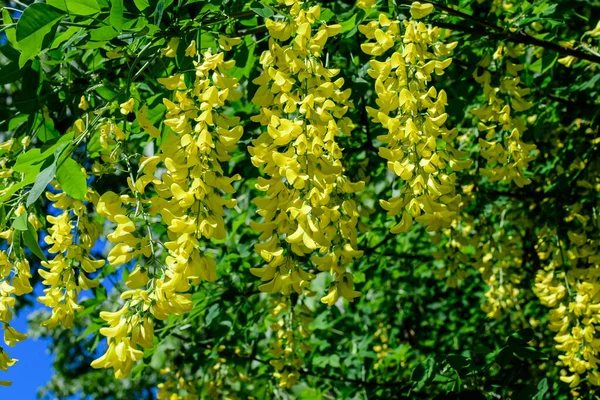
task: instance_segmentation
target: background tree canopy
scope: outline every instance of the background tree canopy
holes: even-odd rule
[[[600,2],[593,0],[453,0],[422,3],[396,0],[320,1],[49,0],[37,3],[5,1],[0,48],[0,318],[6,346],[0,349],[0,371],[12,367],[11,348],[27,338],[11,326],[14,312],[37,301],[45,308],[30,315],[30,335],[50,337],[56,376],[39,392],[42,398],[171,399],[348,398],[595,399],[600,379],[600,256],[599,79]]]

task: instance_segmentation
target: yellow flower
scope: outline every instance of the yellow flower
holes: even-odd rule
[[[171,38],[166,47],[160,50],[163,55],[167,57],[172,58],[176,57],[177,50],[180,40],[180,38],[176,37],[172,37],[174,38]]]
[[[226,36],[222,35],[219,35],[218,43],[221,48],[225,51],[228,51],[232,49],[232,47],[237,45],[241,43],[242,39],[238,37],[234,38],[230,38]]]
[[[15,344],[24,340],[28,337],[28,336],[29,335],[20,333],[10,326],[10,325],[6,324],[4,326],[4,339],[5,343],[9,346],[15,346]]]
[[[196,44],[195,40],[192,40],[188,46],[185,51],[185,55],[188,57],[195,57],[197,54]]]
[[[126,115],[127,115],[132,112],[134,106],[135,100],[132,98],[129,99],[129,100],[125,102],[120,104],[120,110],[121,114]]]
[[[573,56],[564,56],[566,57],[559,58],[557,61],[561,64],[568,68],[570,68],[577,60],[578,59]]]
[[[85,111],[89,108],[89,104],[85,97],[85,96],[82,95],[79,103],[78,106],[81,110]]]
[[[144,106],[140,107],[137,114],[137,119],[139,124],[142,129],[148,133],[151,137],[156,138],[160,136],[160,130],[154,126],[152,124],[148,118],[147,119],[148,108],[145,104]]]
[[[422,4],[419,2],[413,2],[410,9],[411,17],[414,19],[418,19],[422,18],[426,16],[432,12],[434,8],[433,4],[429,3]]]
[[[8,355],[0,345],[0,370],[5,372],[9,369],[7,368],[13,366],[18,360],[9,357]]]
[[[377,1],[378,0],[358,0],[356,4],[357,7],[361,9],[366,10],[371,8],[376,5]]]

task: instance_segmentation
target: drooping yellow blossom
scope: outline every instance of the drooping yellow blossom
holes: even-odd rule
[[[329,272],[333,279],[328,294],[322,297],[322,302],[332,305],[342,296],[350,302],[361,293],[353,290],[353,278],[347,267],[364,253],[358,249],[357,239],[358,209],[352,195],[364,186],[364,182],[353,183],[346,177],[342,157],[342,150],[336,140],[339,135],[349,135],[355,125],[345,115],[351,106],[349,89],[344,89],[344,78],[338,77],[340,70],[326,67],[322,59],[327,41],[341,31],[341,25],[327,25],[319,22],[321,10],[319,5],[309,7],[303,2],[292,0],[279,2],[288,5],[290,18],[279,20],[266,19],[266,26],[269,31],[269,45],[259,58],[264,71],[254,81],[259,87],[251,100],[261,111],[251,119],[263,125],[263,133],[248,147],[253,165],[261,169],[265,177],[259,177],[256,189],[265,192],[266,197],[254,199],[263,222],[252,222],[251,227],[261,234],[255,249],[267,264],[263,267],[249,270],[264,282],[259,288],[263,292],[288,294],[292,293],[303,294],[315,275],[307,271],[313,264],[318,270]],[[297,335],[297,322],[291,321],[289,326],[278,331],[277,340],[272,343],[274,353],[277,359],[271,362],[282,387],[290,387],[298,381],[302,358],[297,352],[293,355],[285,349],[301,348],[303,344]]]
[[[402,184],[398,195],[386,201],[380,200],[381,206],[391,215],[400,217],[400,221],[391,229],[391,233],[408,232],[415,220],[426,225],[429,232],[449,227],[458,214],[461,198],[455,189],[456,173],[470,166],[473,161],[464,159],[467,154],[454,148],[453,143],[458,133],[456,129],[449,130],[444,126],[448,116],[445,112],[447,97],[444,91],[438,91],[430,84],[433,74],[442,75],[451,62],[451,58],[445,58],[457,43],[444,44],[440,41],[441,29],[428,27],[422,23],[414,20],[404,21],[404,33],[400,35],[400,22],[391,20],[382,12],[378,20],[359,27],[360,31],[373,41],[360,46],[367,54],[378,56],[402,43],[402,51],[394,51],[385,61],[371,60],[368,73],[375,81],[376,101],[378,108],[367,107],[367,111],[375,123],[380,123],[388,132],[378,138],[385,146],[379,148],[379,155],[388,161],[388,168],[400,178]],[[431,12],[431,4],[412,3],[411,12],[419,17]]]
[[[98,282],[88,277],[104,264],[104,260],[94,260],[90,254],[92,248],[100,233],[100,227],[87,215],[85,202],[69,197],[65,192],[53,193],[47,192],[45,197],[54,202],[54,207],[64,211],[57,216],[48,215],[47,219],[50,225],[45,241],[49,246],[48,252],[55,256],[47,261],[42,261],[42,266],[46,269],[40,269],[39,273],[44,279],[42,283],[49,287],[44,290],[44,296],[38,297],[38,301],[52,309],[51,317],[41,324],[51,328],[60,324],[67,328],[73,328],[73,320],[76,312],[83,308],[77,304],[78,292],[98,286]],[[86,202],[94,202],[98,196],[90,189],[86,195]],[[73,214],[76,218],[76,223],[72,219]],[[56,183],[55,188],[61,188]]]
[[[429,3],[425,3],[423,4],[419,2],[413,2],[410,9],[410,12],[412,19],[419,19],[423,18],[428,15],[432,12],[434,8],[433,4]]]
[[[105,354],[92,362],[91,366],[94,368],[113,368],[115,372],[115,378],[120,379],[128,376],[136,361],[140,360],[143,356],[143,351],[139,348],[153,348],[154,326],[152,319],[143,310],[143,301],[140,305],[134,302],[125,306],[116,312],[108,312],[104,311],[100,313],[101,318],[108,322],[110,326],[100,329],[100,333],[108,338],[108,348]]]
[[[522,137],[526,129],[526,122],[516,114],[526,111],[534,104],[524,99],[530,90],[521,87],[519,73],[523,68],[523,64],[516,64],[511,60],[520,56],[524,51],[523,46],[504,46],[500,45],[492,57],[496,60],[503,60],[507,73],[501,79],[499,87],[492,87],[492,74],[489,69],[492,59],[489,55],[485,56],[472,76],[483,88],[485,103],[471,111],[480,121],[477,126],[481,136],[479,139],[480,153],[487,161],[487,166],[480,171],[492,182],[503,180],[514,183],[521,188],[532,181],[523,175],[529,163],[535,157],[536,145],[524,143]],[[505,100],[507,94],[510,101]]]
[[[121,114],[126,115],[127,115],[133,111],[134,103],[135,105],[135,100],[132,98],[129,99],[129,100],[125,102],[120,104],[120,110]]]
[[[151,137],[156,138],[160,136],[160,130],[153,125],[147,116],[148,111],[148,107],[144,104],[138,111],[136,116],[141,128],[151,136]]]
[[[539,241],[536,246],[537,255],[544,267],[536,272],[533,290],[543,304],[550,308],[549,322],[548,327],[556,333],[554,339],[556,343],[555,348],[563,353],[559,358],[558,365],[565,369],[560,379],[572,388],[578,387],[582,379],[587,378],[590,384],[600,387],[600,377],[598,359],[600,352],[600,340],[597,334],[600,323],[600,265],[599,246],[600,242],[597,229],[598,215],[594,213],[590,216],[582,215],[583,205],[578,203],[569,212],[570,216],[565,219],[565,224],[570,227],[564,240],[560,239],[556,230],[544,226],[538,233]]]
[[[166,47],[160,50],[163,55],[167,57],[172,58],[176,57],[177,50],[180,40],[180,38],[176,37],[172,37],[169,41]]]
[[[81,110],[85,111],[89,108],[89,104],[85,96],[83,95],[82,95],[79,103],[78,106]]]
[[[197,54],[196,41],[194,40],[192,40],[188,46],[185,51],[185,56],[190,57],[195,57]]]
[[[213,54],[208,52],[203,55],[203,63],[196,63],[196,81],[191,89],[175,92],[175,101],[164,99],[167,110],[165,125],[171,128],[170,138],[161,147],[160,159],[168,170],[155,185],[159,197],[154,200],[174,239],[164,244],[170,253],[166,260],[167,270],[164,277],[156,283],[157,291],[165,300],[163,313],[167,314],[183,312],[166,301],[170,299],[186,308],[192,304],[176,292],[187,292],[191,283],[198,283],[202,280],[214,281],[216,277],[216,264],[210,252],[204,251],[199,246],[200,239],[225,239],[224,219],[224,207],[230,208],[236,206],[236,201],[223,199],[223,194],[231,194],[235,191],[231,184],[242,177],[238,175],[231,177],[226,176],[220,163],[230,160],[229,152],[233,151],[243,132],[238,118],[225,115],[220,112],[225,103],[240,97],[237,80],[229,76],[228,72],[234,65],[234,61],[224,61],[224,53]],[[152,174],[152,168],[146,168],[145,174]]]
[[[115,143],[114,139],[119,140],[125,140],[125,135],[119,126],[115,122],[111,120],[107,120],[104,124],[100,126],[99,133],[99,140],[102,147],[106,149]]]
[[[229,160],[243,132],[239,119],[222,113],[227,102],[239,99],[241,94],[237,80],[228,75],[235,61],[224,61],[224,53],[205,52],[200,63],[194,62],[197,77],[189,89],[179,74],[158,80],[169,90],[174,90],[172,100],[164,97],[163,102],[167,109],[164,124],[167,128],[158,154],[140,158],[137,176],[129,175],[128,184],[132,195],[118,195],[112,192],[105,192],[96,203],[97,213],[116,225],[115,230],[106,237],[114,244],[108,255],[108,262],[117,267],[133,261],[139,262],[130,273],[125,283],[130,288],[120,296],[126,302],[120,312],[100,314],[111,326],[100,331],[108,340],[108,351],[93,363],[93,368],[114,368],[116,378],[126,377],[134,365],[143,355],[141,348],[151,348],[154,319],[165,320],[171,315],[182,315],[192,308],[190,287],[203,281],[217,280],[216,263],[212,254],[204,246],[211,239],[225,239],[224,207],[230,208],[236,206],[236,200],[224,198],[235,192],[232,183],[240,178],[239,174],[228,177],[220,164]],[[136,228],[140,218],[147,226],[147,218],[159,217],[167,224],[168,240],[161,244],[167,252],[164,262],[156,260],[154,247],[156,243],[148,226],[147,233],[140,234]],[[140,126],[153,137],[159,137],[160,131],[147,120],[147,107],[142,105],[137,116]],[[148,185],[152,186],[158,196],[145,197]],[[166,170],[158,178],[154,175],[160,164]]]
[[[229,37],[223,35],[219,35],[218,43],[221,49],[225,51],[229,51],[235,46],[241,43],[243,39],[237,37],[233,38],[229,38]]]
[[[378,0],[357,0],[356,5],[359,8],[365,10],[367,10],[371,8],[376,5],[377,1]]]
[[[301,257],[309,255],[320,271],[330,271],[334,281],[329,295],[322,300],[332,305],[342,295],[351,302],[359,293],[351,289],[353,281],[345,266],[363,254],[357,248],[356,227],[358,220],[358,211],[351,194],[362,188],[364,182],[352,183],[344,174],[344,167],[341,162],[342,152],[336,141],[337,136],[350,133],[353,127],[351,120],[344,116],[351,105],[349,101],[350,89],[343,89],[344,78],[336,78],[340,70],[326,68],[320,58],[327,40],[340,32],[340,25],[320,25],[314,30],[320,14],[320,6],[315,6],[305,9],[302,2],[292,1],[290,10],[291,20],[267,23],[270,35],[269,48],[261,56],[262,74],[253,81],[259,86],[252,100],[260,109],[260,114],[251,118],[267,128],[249,147],[253,165],[262,169],[267,178],[259,178],[256,188],[267,193],[267,197],[255,199],[264,222],[251,224],[261,235],[256,250],[269,265],[250,270],[265,283],[258,288],[265,292],[289,294],[293,291],[301,294],[315,276],[305,271]],[[285,33],[288,28],[295,33],[293,37]],[[298,116],[290,119],[286,116],[294,113]],[[340,284],[344,289],[338,290]]]

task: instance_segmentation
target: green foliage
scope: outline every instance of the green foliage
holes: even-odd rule
[[[91,369],[90,362],[102,352],[99,310],[118,310],[125,280],[135,266],[104,267],[96,278],[101,283],[82,304],[73,330],[40,328],[41,314],[31,317],[33,334],[50,337],[56,374],[40,394],[42,398],[152,398],[156,385],[174,377],[164,370],[179,368],[181,378],[197,386],[199,399],[208,397],[210,382],[221,382],[224,396],[313,399],[345,398],[532,399],[567,399],[573,396],[568,384],[560,381],[561,371],[547,309],[531,289],[546,266],[538,255],[538,230],[547,225],[556,231],[555,242],[569,243],[567,221],[575,203],[598,214],[598,146],[600,102],[598,39],[589,36],[600,14],[599,1],[446,1],[423,22],[442,27],[458,42],[451,67],[434,80],[436,88],[448,92],[448,125],[458,128],[463,148],[475,162],[474,170],[459,176],[457,186],[468,189],[463,210],[474,220],[468,223],[491,243],[517,238],[519,243],[511,265],[519,271],[517,300],[493,320],[482,308],[490,286],[482,278],[483,267],[471,260],[483,249],[472,244],[448,250],[456,238],[444,231],[438,241],[419,224],[406,234],[391,235],[388,230],[398,222],[381,210],[378,200],[395,196],[399,184],[378,153],[384,128],[372,122],[364,107],[375,106],[374,84],[367,72],[371,57],[360,50],[364,38],[356,27],[378,16],[375,10],[361,10],[348,2],[322,2],[321,21],[341,24],[341,34],[331,41],[324,56],[330,67],[340,68],[355,107],[348,113],[357,126],[353,134],[339,138],[348,177],[368,182],[357,198],[362,210],[358,243],[366,254],[351,267],[362,296],[353,303],[320,304],[319,296],[300,299],[293,293],[286,302],[306,305],[314,314],[300,383],[285,391],[272,375],[273,296],[258,291],[259,282],[248,270],[265,264],[253,249],[259,238],[248,222],[260,220],[253,199],[262,195],[256,188],[260,174],[246,150],[262,129],[249,118],[259,112],[250,101],[258,86],[252,81],[260,75],[259,57],[269,44],[264,19],[285,16],[287,7],[273,1],[89,0],[49,0],[28,5],[19,16],[12,1],[2,10],[4,39],[0,48],[0,143],[30,139],[32,144],[1,167],[21,175],[19,182],[0,184],[0,227],[14,227],[11,244],[2,239],[1,247],[27,248],[29,261],[36,269],[48,250],[27,217],[31,212],[44,221],[52,202],[42,195],[55,178],[68,196],[83,201],[87,191],[124,193],[130,176],[140,173],[142,156],[154,152],[152,141],[132,115],[121,115],[118,106],[131,98],[148,107],[148,119],[161,130],[157,145],[168,139],[163,99],[173,95],[156,80],[181,72],[188,83],[194,80],[193,60],[184,53],[194,39],[199,50],[217,49],[220,34],[244,39],[226,54],[237,63],[232,73],[247,94],[225,111],[241,118],[245,132],[231,160],[222,164],[225,171],[243,177],[234,186],[239,204],[225,215],[227,238],[213,241],[218,274],[218,282],[203,282],[191,290],[193,309],[183,316],[171,316],[156,327],[155,345],[125,381],[116,381],[109,371]],[[523,188],[483,178],[479,172],[485,165],[478,139],[483,137],[472,111],[486,102],[482,87],[472,78],[481,60],[508,43],[521,43],[526,50],[519,58],[521,83],[531,90],[528,128],[522,140],[537,145],[538,156],[526,172],[533,183]],[[87,179],[81,167],[90,172],[103,157],[99,122],[109,115],[128,137],[119,145],[128,158],[115,169]],[[409,2],[379,0],[377,9],[402,20],[410,18]],[[448,284],[457,273],[446,268],[454,258],[463,260],[464,276],[455,286]],[[310,290],[323,294],[329,286],[329,278],[320,273]],[[175,56],[169,59],[160,54],[172,38],[181,39]],[[594,399],[597,392],[584,381],[580,398]],[[157,238],[168,236],[162,225],[147,229]],[[85,134],[76,135],[73,126],[81,118]],[[492,73],[500,72],[500,59],[488,66]],[[17,216],[12,210],[24,203],[28,211]],[[78,107],[82,96],[89,102],[89,112]],[[560,60],[575,53],[569,69]],[[494,73],[492,86],[500,86],[501,77]],[[108,246],[96,255],[106,258]],[[103,237],[112,232],[104,225]]]

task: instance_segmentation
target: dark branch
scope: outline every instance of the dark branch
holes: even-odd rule
[[[470,22],[479,27],[479,29],[455,24],[435,21],[431,24],[441,27],[468,33],[480,36],[499,36],[506,40],[516,43],[527,44],[536,46],[581,59],[600,64],[600,56],[565,47],[555,43],[533,37],[523,32],[508,32],[503,28],[489,23],[470,15],[438,3],[434,2],[426,2],[451,15],[456,16]]]

